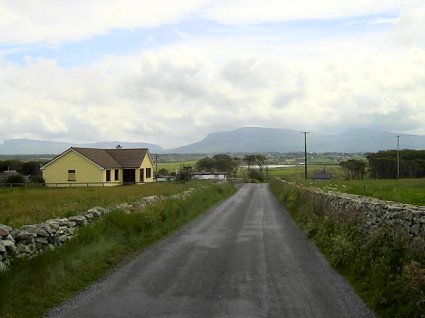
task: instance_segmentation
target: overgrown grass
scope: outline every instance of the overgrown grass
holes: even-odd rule
[[[281,168],[269,169],[269,175],[273,177],[280,177],[292,181],[296,182],[300,182],[304,181],[305,175],[305,168],[301,165],[297,165],[299,166],[287,167]],[[326,171],[332,174],[332,179],[340,180],[344,179],[344,174],[342,168],[338,165],[332,164],[334,165],[326,165]],[[325,165],[312,165],[308,164],[308,178],[310,181],[313,179],[314,173],[318,171],[322,171]]]
[[[144,247],[151,244],[169,234],[182,225],[200,214],[221,200],[231,195],[235,190],[232,185],[213,185],[200,191],[196,192],[184,201],[167,201],[141,212],[126,214],[120,211],[116,211],[106,215],[103,219],[80,230],[74,239],[58,249],[47,252],[31,260],[19,260],[13,263],[12,268],[0,275],[0,317],[41,317],[47,309],[51,308],[61,303],[105,274],[109,269],[138,252]]]
[[[425,240],[418,238],[410,238],[398,231],[388,228],[377,230],[370,234],[366,233],[361,225],[361,218],[353,212],[347,211],[338,215],[328,215],[312,202],[307,201],[298,189],[287,186],[275,179],[270,182],[273,193],[278,199],[289,211],[297,223],[310,239],[312,239],[328,259],[332,266],[347,278],[359,294],[376,313],[383,317],[425,317]]]
[[[16,227],[26,224],[32,224],[45,221],[50,218],[65,217],[78,214],[94,206],[105,206],[125,202],[131,203],[145,196],[160,194],[166,195],[181,192],[191,187],[199,187],[202,183],[197,182],[185,183],[187,184],[167,183],[157,183],[138,185],[111,187],[66,188],[0,188],[0,224],[5,224]]]

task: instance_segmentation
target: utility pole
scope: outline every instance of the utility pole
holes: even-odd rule
[[[304,150],[305,158],[305,179],[306,181],[308,177],[307,176],[308,169],[307,166],[307,134],[310,132],[305,131],[301,133],[305,134],[304,135],[305,151]]]
[[[397,179],[401,178],[400,177],[400,154],[399,147],[400,137],[399,135],[395,136],[397,137]]]

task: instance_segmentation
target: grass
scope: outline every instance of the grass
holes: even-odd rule
[[[425,205],[425,198],[424,194],[425,184],[425,179],[405,179],[393,180],[381,179],[377,180],[370,179],[366,180],[335,180],[327,182],[320,182],[308,183],[311,185],[322,188],[326,190],[331,190],[378,198],[379,199],[399,202],[417,205]]]
[[[357,292],[380,317],[425,317],[425,240],[421,238],[411,238],[400,232],[391,228],[383,228],[370,232],[365,232],[358,215],[352,211],[345,211],[337,215],[333,214],[327,214],[312,202],[307,201],[300,190],[286,185],[275,179],[271,181],[271,189],[278,199],[289,211],[296,222],[309,238],[313,240],[327,258],[332,266],[348,279]]]
[[[425,198],[424,194],[425,184],[425,179],[401,179],[397,180],[391,179],[372,179],[366,178],[363,180],[346,180],[343,172],[339,165],[326,165],[326,171],[330,172],[332,176],[332,180],[328,181],[317,181],[313,180],[313,172],[323,170],[323,166],[317,165],[312,165],[308,167],[308,180],[304,180],[304,166],[299,166],[269,170],[270,177],[279,177],[291,181],[303,184],[307,186],[312,186],[322,188],[326,190],[330,190],[360,195],[374,197],[383,200],[394,201],[408,204],[421,205],[425,205]]]
[[[289,167],[273,169],[269,169],[269,176],[274,177],[279,177],[288,180],[296,182],[300,182],[304,181],[305,175],[305,168],[301,164],[297,166]],[[344,179],[344,175],[342,170],[340,166],[335,164],[333,165],[326,165],[326,171],[332,175],[332,179]],[[308,165],[308,179],[311,180],[313,179],[314,172],[323,170],[324,165]]]
[[[196,164],[198,160],[188,160],[190,161],[178,162],[158,162],[158,171],[162,169],[164,169],[168,170],[169,173],[178,171],[182,168],[183,164],[184,166],[188,166],[195,167]]]
[[[94,206],[105,206],[125,202],[132,202],[136,201],[142,197],[158,194],[166,195],[181,192],[191,187],[198,187],[201,183],[190,182],[185,184],[169,183],[156,183],[140,185],[109,187],[69,188],[0,188],[0,224],[6,224],[10,226],[17,227],[26,224],[32,224],[45,221],[50,218],[67,217],[78,214]]]
[[[186,200],[182,201],[170,200],[139,212],[128,214],[118,211],[109,214],[99,221],[79,230],[74,239],[56,250],[47,252],[30,260],[25,259],[17,260],[10,269],[0,275],[0,285],[2,289],[0,296],[0,317],[42,317],[46,310],[55,307],[104,275],[108,270],[139,252],[143,248],[170,234],[185,223],[199,215],[218,202],[234,193],[235,189],[232,185],[213,185],[195,193]]]

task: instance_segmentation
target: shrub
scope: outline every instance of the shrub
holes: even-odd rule
[[[5,180],[5,183],[11,185],[21,185],[25,183],[25,179],[23,175],[17,174],[16,174],[8,176]]]

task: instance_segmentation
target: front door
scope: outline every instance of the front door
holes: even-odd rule
[[[136,180],[135,175],[135,169],[124,169],[123,172],[123,182],[126,183],[135,183]]]
[[[140,182],[143,183],[144,181],[144,170],[142,167],[140,170]]]

